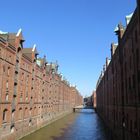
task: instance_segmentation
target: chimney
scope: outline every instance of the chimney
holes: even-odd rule
[[[106,58],[106,68],[107,68],[109,64],[109,60],[107,56]]]
[[[125,29],[122,24],[123,23],[119,23],[117,27],[116,27],[114,31],[116,34],[117,36],[118,34],[118,42],[120,43],[121,38],[122,38],[125,31]]]
[[[118,45],[119,44],[116,44],[112,43],[111,46],[111,58],[112,58]]]
[[[105,73],[106,69],[106,65],[103,65],[103,73]]]
[[[118,36],[120,40],[122,38],[125,31],[125,29],[121,23],[118,25],[119,31],[119,33]]]

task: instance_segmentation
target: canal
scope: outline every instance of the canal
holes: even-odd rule
[[[98,116],[93,109],[82,109],[84,110],[76,111],[76,112],[69,115],[48,125],[33,133],[21,139],[22,140],[109,140],[108,133],[102,121]]]

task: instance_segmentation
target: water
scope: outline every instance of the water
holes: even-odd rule
[[[49,125],[21,139],[22,140],[109,140],[108,135],[108,133],[103,123],[94,110],[90,109],[85,109],[71,114]]]

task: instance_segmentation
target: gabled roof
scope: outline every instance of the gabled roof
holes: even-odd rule
[[[23,48],[22,51],[22,53],[28,57],[28,58],[32,59],[32,48]]]
[[[15,45],[15,41],[18,36],[19,38],[19,35],[21,35],[20,38],[23,42],[24,40],[22,35],[22,31],[20,28],[17,33],[13,33],[5,32],[0,31],[0,36],[2,37],[8,42],[12,45],[14,46]]]

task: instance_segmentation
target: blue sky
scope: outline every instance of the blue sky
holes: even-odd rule
[[[0,16],[0,30],[4,31],[13,32],[17,32],[18,28],[22,28],[24,37],[26,41],[24,45],[26,47],[31,47],[34,43],[37,44],[37,49],[41,56],[46,55],[49,62],[50,61],[58,61],[59,65],[59,70],[68,80],[71,84],[76,85],[79,90],[83,96],[90,95],[95,87],[106,57],[110,57],[110,46],[111,42],[116,42],[117,39],[113,31],[115,27],[120,21],[125,24],[125,16],[133,12],[136,6],[136,0],[105,0],[107,1],[99,0],[11,0],[1,1]]]

